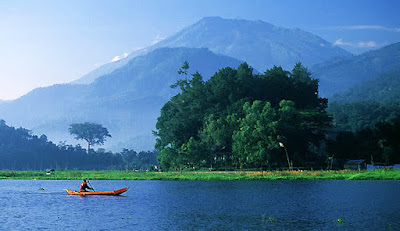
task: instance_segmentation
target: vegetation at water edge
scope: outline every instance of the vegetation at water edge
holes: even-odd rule
[[[84,179],[97,180],[201,180],[206,181],[215,180],[219,181],[230,180],[400,180],[400,170],[386,170],[364,171],[338,170],[340,171],[185,171],[181,172],[177,171],[159,172],[112,171],[102,170],[100,171],[56,170],[53,175],[47,175],[45,171],[0,171],[0,179],[35,179],[58,180],[80,180]]]

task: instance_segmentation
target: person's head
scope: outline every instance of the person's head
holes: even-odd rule
[[[83,182],[86,182],[86,179],[84,179]]]

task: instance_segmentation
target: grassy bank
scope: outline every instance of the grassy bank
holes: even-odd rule
[[[206,180],[204,181],[213,180],[400,180],[400,170],[391,170],[359,171],[342,170],[338,171],[269,171],[265,172],[257,171],[243,171],[221,172],[210,172],[206,171],[192,172],[137,172],[115,171],[85,171],[63,170],[56,170],[54,175],[48,175],[43,171],[0,171],[0,179],[38,179],[61,180],[80,180],[84,179],[101,180]]]

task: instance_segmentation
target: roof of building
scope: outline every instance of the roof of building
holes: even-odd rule
[[[364,159],[360,159],[358,160],[349,160],[344,164],[349,165],[356,165],[361,164],[366,161]]]

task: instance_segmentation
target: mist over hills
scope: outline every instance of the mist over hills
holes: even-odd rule
[[[200,49],[192,48],[161,48],[143,56],[139,56],[131,59],[124,68],[119,69],[107,75],[102,76],[92,83],[87,85],[69,84],[56,85],[49,87],[35,89],[26,95],[16,100],[0,104],[0,116],[10,124],[32,129],[35,134],[46,134],[51,141],[66,141],[70,143],[75,143],[72,137],[68,133],[68,126],[72,123],[88,121],[102,124],[108,128],[113,137],[109,139],[104,147],[120,151],[121,147],[139,150],[153,150],[154,138],[151,131],[155,129],[156,120],[159,115],[161,106],[178,91],[170,88],[177,80],[184,77],[178,75],[177,71],[186,60],[190,63],[189,73],[193,73],[197,70],[207,79],[219,69],[229,66],[236,68],[242,61],[222,55],[217,55],[205,48]]]
[[[310,66],[322,62],[335,58],[351,57],[353,55],[339,47],[335,46],[327,41],[315,35],[300,29],[289,29],[275,26],[266,22],[234,19],[225,19],[218,17],[206,17],[196,23],[185,28],[174,35],[167,38],[152,46],[133,52],[126,58],[122,60],[104,65],[75,81],[75,83],[89,83],[101,75],[108,74],[114,70],[122,67],[132,58],[149,52],[161,47],[176,47],[207,48],[217,54],[221,54],[246,61],[251,66],[260,71],[264,71],[276,65],[289,70],[293,68],[294,64],[300,61],[306,66]]]
[[[334,94],[356,85],[373,79],[386,72],[392,72],[400,69],[400,43],[395,43],[377,50],[369,51],[354,57],[337,59],[318,64],[311,67],[310,70],[315,78],[320,79],[320,91],[323,96],[331,96]]]

